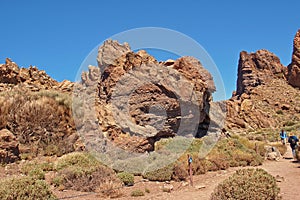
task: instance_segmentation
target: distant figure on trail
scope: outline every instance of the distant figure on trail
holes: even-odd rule
[[[287,138],[287,134],[284,130],[283,128],[280,133],[280,136],[282,144],[285,145],[286,143]]]
[[[299,140],[295,135],[291,135],[288,140],[288,141],[290,144],[292,151],[294,159],[295,157],[296,159],[296,149],[298,145],[296,144],[300,141]]]

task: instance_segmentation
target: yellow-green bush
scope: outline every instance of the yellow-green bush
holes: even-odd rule
[[[276,183],[276,179],[272,176],[262,169],[243,169],[238,171],[230,177],[218,185],[215,189],[211,197],[211,200],[221,200],[230,199],[239,200],[252,199],[277,200],[281,199],[279,195],[280,190]]]
[[[168,165],[168,166],[158,169],[151,171],[146,171],[146,172],[142,174],[143,178],[147,179],[151,181],[170,181],[172,179],[173,173],[173,165]]]
[[[44,199],[51,200],[56,200],[57,198],[53,195],[45,181],[41,180],[37,180],[33,178],[25,176],[21,178],[13,178],[2,180],[0,183],[0,199],[3,200],[46,200]]]
[[[144,192],[140,190],[135,190],[131,192],[131,196],[135,197],[144,196]]]

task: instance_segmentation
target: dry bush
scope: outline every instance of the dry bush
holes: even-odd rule
[[[101,184],[111,181],[117,184],[121,185],[121,181],[117,178],[115,172],[111,169],[103,165],[91,155],[87,153],[79,152],[75,152],[63,156],[59,158],[55,166],[55,170],[57,171],[56,177],[52,181],[52,185],[59,186],[63,185],[67,189],[72,189],[80,191],[84,191],[88,192],[92,191],[96,191],[98,187],[101,187]]]
[[[32,149],[31,153],[35,156],[40,153],[46,155],[56,155],[60,156],[63,154],[74,151],[73,143],[69,141],[69,136],[75,133],[74,122],[73,123],[70,107],[70,102],[66,100],[68,95],[55,91],[40,92],[36,93],[30,91],[14,89],[13,91],[1,93],[0,106],[0,128],[6,127],[8,129],[14,134],[16,135],[20,143],[30,148],[34,146],[37,149]]]
[[[52,193],[49,189],[49,188],[45,181],[41,180],[36,180],[32,178],[24,176],[24,177],[19,178],[15,178],[5,179],[1,181],[0,186],[0,199],[3,200],[42,200],[46,199],[49,200],[53,200],[57,199]]]
[[[120,182],[116,182],[109,180],[104,181],[106,182],[101,183],[101,184],[96,190],[100,197],[105,198],[118,198],[122,196],[123,195],[120,189],[121,187],[121,186]]]
[[[176,181],[182,181],[187,179],[188,175],[188,170],[186,166],[185,166],[181,163],[177,162],[177,164],[176,162],[173,168],[173,174],[172,179]]]
[[[280,190],[276,183],[276,179],[272,176],[262,169],[243,169],[238,171],[230,177],[218,185],[215,189],[211,197],[211,200],[218,200],[231,199],[238,200],[253,199],[276,200],[281,199],[279,196],[279,192]]]

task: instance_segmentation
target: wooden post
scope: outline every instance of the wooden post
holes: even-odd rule
[[[188,163],[189,171],[190,181],[190,185],[193,186],[193,178],[192,163],[192,158],[189,154],[188,156]]]

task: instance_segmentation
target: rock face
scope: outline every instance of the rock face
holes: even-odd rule
[[[292,86],[300,88],[300,30],[298,30],[294,39],[293,48],[292,62],[291,63],[288,67],[288,80],[289,82]]]
[[[260,50],[255,53],[248,53],[244,51],[240,53],[240,56],[238,68],[238,72],[237,87],[236,94],[239,95],[244,94],[242,93],[250,94],[252,89],[260,85],[268,83],[271,79],[276,78],[285,78],[286,72],[286,68],[280,63],[280,59],[272,53],[266,50]]]
[[[98,96],[96,109],[100,127],[105,135],[123,148],[138,152],[153,150],[154,142],[165,137],[171,137],[177,135],[186,135],[194,133],[196,137],[200,135],[199,125],[205,122],[209,123],[209,110],[211,99],[211,95],[215,88],[212,77],[208,71],[204,69],[199,61],[191,57],[182,57],[175,61],[169,60],[165,62],[158,62],[151,56],[142,50],[135,53],[131,51],[129,45],[125,43],[122,45],[115,41],[108,40],[99,48],[97,60],[99,65],[98,67],[90,66],[88,72],[82,73],[82,82],[85,87],[93,87],[97,85]]]
[[[0,129],[0,163],[10,163],[15,162],[15,161],[20,159],[19,154],[19,144],[16,137],[10,131],[6,129],[2,129],[1,131]]]

